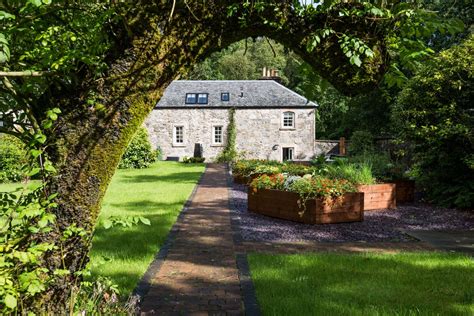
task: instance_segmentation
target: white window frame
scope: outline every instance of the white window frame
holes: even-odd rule
[[[211,135],[212,139],[212,145],[215,146],[224,146],[224,126],[220,124],[215,124],[217,125],[212,125],[212,131]],[[221,128],[221,142],[216,142],[216,128],[219,127]]]
[[[173,147],[184,147],[186,146],[185,141],[186,143],[186,129],[184,124],[175,124],[177,125],[173,125],[172,136],[172,141]],[[182,142],[177,142],[177,128],[178,128],[181,127],[182,129]]]
[[[288,129],[292,130],[295,129],[296,125],[296,116],[295,112],[291,111],[284,111],[281,115],[281,128],[284,129]],[[290,126],[285,126],[285,115],[287,114],[291,114],[292,116],[292,125]]]

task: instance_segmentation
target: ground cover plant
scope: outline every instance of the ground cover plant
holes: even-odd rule
[[[179,213],[204,169],[204,164],[183,164],[176,162],[169,162],[161,161],[154,163],[149,169],[129,170],[121,170],[117,171],[105,196],[97,229],[93,240],[91,253],[92,275],[110,278],[117,285],[121,295],[126,298],[134,288],[159,249],[163,244],[170,228],[174,223]],[[108,229],[104,228],[104,223],[112,218],[122,218],[129,216],[143,216],[151,221],[151,225],[135,225],[131,227],[120,227],[120,225]]]
[[[255,286],[258,301],[264,315],[471,315],[474,311],[474,264],[471,258],[457,254],[435,253],[365,254],[339,254],[319,253],[321,254],[279,255],[253,254],[249,256],[250,269]]]

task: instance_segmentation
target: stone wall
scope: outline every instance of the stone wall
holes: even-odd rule
[[[282,147],[294,147],[294,160],[310,160],[314,153],[315,123],[314,109],[246,109],[237,108],[235,114],[236,130],[237,134],[236,141],[237,150],[244,153],[244,158],[252,158],[282,160]],[[195,143],[203,144],[203,155],[208,161],[212,161],[224,148],[229,115],[228,109],[155,109],[148,118],[145,123],[150,135],[150,139],[154,147],[160,146],[164,159],[171,157],[193,156]],[[224,143],[220,146],[212,145],[212,129],[213,125],[222,125],[224,129]],[[284,111],[293,111],[296,117],[294,129],[283,129],[281,118]],[[181,147],[173,145],[173,129],[174,125],[184,125],[184,143]]]

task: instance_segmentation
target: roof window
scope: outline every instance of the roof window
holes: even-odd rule
[[[226,92],[225,93],[221,93],[221,101],[229,101],[230,99],[230,93]]]

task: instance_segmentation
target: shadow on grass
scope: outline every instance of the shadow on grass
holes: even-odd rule
[[[195,183],[197,177],[198,179],[202,172],[197,171],[193,172],[186,172],[174,173],[162,175],[145,174],[143,175],[123,176],[121,182],[145,183],[148,182],[156,182],[179,183]]]
[[[251,255],[249,259],[258,298],[264,314],[273,315],[423,315],[467,315],[472,312],[474,301],[474,265],[467,256],[438,253],[414,253],[412,254],[384,255],[355,255],[327,254],[296,256]]]

